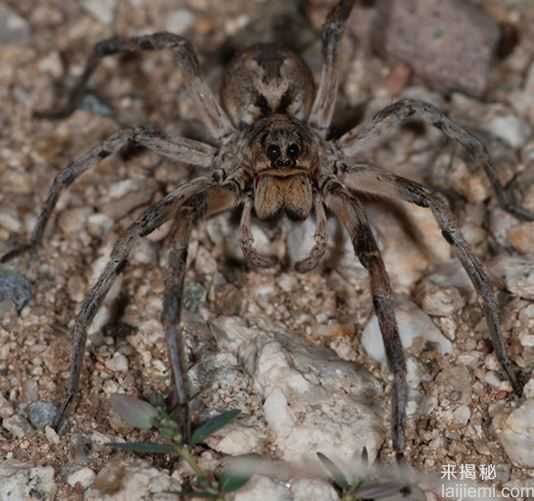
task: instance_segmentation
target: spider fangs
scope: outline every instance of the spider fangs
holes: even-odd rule
[[[473,135],[430,104],[410,99],[403,99],[388,106],[337,140],[328,140],[338,86],[340,41],[355,0],[340,0],[330,12],[322,29],[323,64],[317,90],[310,71],[296,54],[274,45],[259,45],[244,51],[229,64],[221,91],[221,105],[200,75],[198,61],[188,41],[177,35],[165,32],[130,38],[111,38],[96,45],[81,76],[62,109],[36,113],[37,117],[51,119],[65,118],[76,109],[86,85],[102,58],[119,54],[166,49],[172,51],[201,117],[213,137],[215,146],[179,137],[170,137],[155,128],[139,127],[120,130],[73,161],[54,179],[29,244],[20,246],[2,257],[3,262],[40,245],[47,222],[61,192],[100,160],[118,152],[128,144],[137,144],[168,158],[186,162],[199,168],[201,175],[177,188],[144,212],[115,243],[109,262],[81,305],[72,331],[73,351],[69,385],[56,425],[60,426],[78,389],[88,327],[116,278],[126,267],[129,255],[136,242],[169,220],[174,221],[170,238],[169,270],[166,276],[162,322],[165,330],[172,373],[172,401],[181,410],[186,438],[191,435],[182,341],[179,325],[187,249],[192,226],[198,219],[242,205],[240,236],[243,252],[252,266],[272,266],[274,259],[255,252],[251,229],[252,214],[263,220],[281,214],[301,220],[314,215],[316,222],[315,243],[308,258],[296,264],[297,271],[307,271],[316,267],[325,253],[328,234],[326,230],[327,211],[342,223],[351,237],[355,253],[369,273],[375,311],[379,321],[389,367],[393,375],[391,423],[393,446],[399,458],[403,454],[407,391],[405,361],[396,321],[391,285],[359,195],[368,192],[401,199],[431,209],[447,242],[452,245],[479,295],[496,354],[517,395],[522,394],[522,385],[507,355],[500,331],[497,306],[490,281],[477,257],[470,250],[445,199],[428,188],[373,165],[354,162],[355,157],[377,145],[387,133],[409,120],[417,120],[437,128],[464,147],[470,159],[486,172],[501,206],[520,219],[534,220],[534,213],[516,205],[500,183],[485,146]]]

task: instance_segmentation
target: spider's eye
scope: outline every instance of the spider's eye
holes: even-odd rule
[[[298,157],[300,153],[300,149],[298,145],[294,143],[290,145],[289,146],[287,150],[287,156],[292,159],[294,159]]]
[[[267,150],[267,154],[268,158],[272,161],[276,160],[281,154],[281,150],[280,149],[277,145],[272,144],[268,146]]]

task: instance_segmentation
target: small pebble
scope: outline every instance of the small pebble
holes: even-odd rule
[[[81,0],[81,5],[97,19],[104,24],[109,25],[112,23],[114,15],[116,8],[116,0]]]
[[[178,9],[170,14],[167,18],[166,25],[166,29],[171,32],[178,34],[182,34],[186,32],[192,25],[194,21],[194,16],[189,10],[185,9]]]
[[[34,428],[38,429],[42,429],[48,426],[52,426],[58,413],[58,408],[53,402],[44,400],[39,400],[29,404],[27,413],[30,421]]]
[[[496,258],[490,263],[490,270],[500,278],[504,280],[507,289],[515,295],[527,299],[534,300],[534,259],[530,256],[519,257],[502,255]]]
[[[21,44],[29,41],[31,37],[31,29],[28,21],[18,15],[15,11],[4,5],[0,5],[0,44]]]
[[[18,212],[11,208],[2,207],[0,210],[0,226],[11,232],[15,233],[19,233],[22,229],[22,222],[20,219]]]
[[[27,277],[20,273],[7,268],[0,267],[0,302],[8,300],[14,304],[18,314],[20,314],[22,310],[32,299],[32,286]]]
[[[465,304],[465,300],[457,288],[442,287],[435,284],[430,280],[424,280],[418,289],[416,295],[417,301],[425,312],[430,315],[441,316],[449,316],[461,309]]]
[[[111,359],[106,361],[106,367],[112,371],[117,372],[126,372],[128,369],[128,361],[126,357],[122,353],[116,352]]]
[[[46,437],[49,443],[53,444],[57,444],[60,442],[60,438],[57,432],[50,426],[45,426],[44,430],[45,434]]]
[[[488,121],[485,128],[491,132],[514,148],[519,148],[525,145],[533,131],[526,121],[512,114],[505,114],[503,115],[497,115]]]
[[[513,227],[508,231],[507,235],[508,239],[515,249],[521,254],[534,254],[534,222],[526,222]]]
[[[113,220],[108,216],[104,214],[100,213],[93,213],[87,218],[88,230],[91,235],[95,237],[101,238],[105,236],[109,232],[110,232],[113,226]]]
[[[102,205],[101,212],[113,220],[119,219],[129,214],[136,208],[149,204],[158,189],[158,184],[153,180],[142,178],[132,178],[115,183],[110,186],[109,193],[110,200]]]
[[[78,484],[84,489],[85,489],[92,485],[96,476],[95,472],[88,467],[84,467],[74,472],[67,476],[66,480],[68,484],[74,487]]]
[[[16,438],[21,438],[32,431],[30,423],[23,417],[19,415],[15,415],[3,419],[2,424],[3,428],[7,430],[10,433]]]
[[[72,275],[74,276],[69,277],[67,284],[67,290],[69,294],[70,298],[76,302],[81,302],[85,296],[86,290],[86,284],[84,280],[81,276],[77,275]]]
[[[12,416],[14,413],[14,409],[10,402],[3,396],[1,392],[0,393],[0,418],[4,418]]]
[[[134,264],[152,264],[156,263],[157,257],[157,252],[155,244],[147,239],[142,239],[136,246],[132,253],[131,262]]]
[[[58,223],[62,231],[67,235],[79,234],[87,225],[88,217],[93,213],[93,209],[89,207],[80,207],[78,208],[73,208],[65,210],[60,214]]]

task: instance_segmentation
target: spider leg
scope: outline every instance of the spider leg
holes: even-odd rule
[[[159,32],[152,34],[128,38],[116,37],[101,41],[95,45],[86,63],[84,70],[71,91],[64,107],[59,110],[36,111],[33,115],[37,118],[54,119],[66,118],[76,110],[83,96],[88,81],[104,57],[120,54],[128,54],[145,51],[166,50],[172,50],[178,67],[182,70],[188,86],[202,119],[215,139],[219,139],[225,136],[233,130],[231,123],[212,91],[200,76],[198,59],[189,41],[178,35],[167,32]]]
[[[455,247],[457,254],[475,289],[482,299],[482,306],[496,355],[508,378],[517,396],[522,396],[522,385],[517,376],[507,355],[500,330],[497,301],[492,291],[492,285],[479,259],[473,254],[458,227],[455,216],[450,209],[446,200],[443,196],[430,190],[418,183],[394,174],[386,170],[373,166],[363,164],[347,168],[340,176],[340,180],[350,187],[361,191],[375,193],[395,198],[400,198],[406,201],[422,207],[430,208],[442,232],[443,236],[449,244]]]
[[[331,9],[321,31],[323,64],[318,88],[309,119],[309,123],[318,130],[323,138],[328,134],[334,111],[337,96],[339,80],[339,57],[338,53],[347,20],[355,3],[355,0],[341,0]]]
[[[501,207],[518,218],[524,220],[534,220],[534,212],[519,206],[515,202],[511,193],[504,188],[499,179],[486,147],[480,140],[467,130],[449,118],[436,107],[426,102],[410,99],[402,99],[384,108],[363,124],[348,132],[337,141],[337,145],[347,157],[354,157],[367,151],[381,142],[385,135],[408,121],[418,120],[436,127],[445,135],[461,144],[466,150],[473,161],[484,169],[497,196],[498,201]]]
[[[393,294],[389,278],[380,252],[368,221],[365,211],[360,202],[356,197],[345,190],[337,182],[325,187],[325,204],[332,211],[345,227],[350,234],[355,252],[364,267],[368,270],[375,312],[379,323],[389,367],[393,375],[392,404],[392,414],[391,418],[393,446],[398,460],[402,459],[405,442],[404,431],[405,427],[407,398],[406,365],[394,310]]]
[[[246,260],[254,267],[266,268],[271,267],[276,265],[276,258],[272,256],[268,256],[258,253],[254,247],[254,238],[252,233],[251,222],[252,209],[254,205],[252,198],[246,197],[241,218],[240,227],[240,241],[243,254]]]
[[[165,289],[162,316],[162,323],[164,327],[170,365],[172,372],[172,384],[173,390],[170,395],[170,407],[174,409],[177,405],[181,413],[179,422],[184,423],[184,439],[186,443],[191,444],[191,428],[189,406],[189,394],[186,377],[187,371],[185,364],[185,354],[182,333],[180,325],[183,291],[189,242],[190,242],[192,227],[195,214],[188,208],[183,208],[177,215],[172,233],[174,242],[168,257],[168,263],[169,269],[165,279]]]
[[[107,139],[91,148],[64,168],[55,178],[49,190],[47,198],[34,229],[29,243],[18,246],[0,257],[0,263],[4,263],[25,252],[37,248],[41,243],[47,223],[62,191],[72,184],[78,177],[94,166],[100,161],[118,152],[129,143],[141,145],[165,157],[182,161],[205,168],[212,167],[217,150],[213,147],[203,143],[183,138],[169,138],[162,132],[152,129],[138,127],[134,128],[119,130]]]
[[[82,303],[74,324],[72,335],[73,343],[70,377],[66,396],[55,422],[56,430],[60,427],[71,403],[78,391],[81,371],[87,336],[87,329],[117,277],[126,266],[129,254],[141,237],[148,235],[177,213],[175,212],[194,196],[208,189],[214,184],[209,178],[198,178],[181,186],[166,196],[154,205],[144,211],[140,218],[130,226],[125,235],[115,243],[109,261]]]
[[[302,273],[310,271],[316,268],[326,253],[328,240],[327,219],[323,201],[320,195],[316,194],[314,201],[314,207],[316,219],[316,229],[314,237],[314,245],[312,248],[308,257],[294,264],[297,272]]]

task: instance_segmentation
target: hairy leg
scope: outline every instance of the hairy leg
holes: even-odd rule
[[[87,61],[83,72],[71,91],[64,107],[60,110],[38,111],[34,113],[35,118],[58,119],[67,117],[75,111],[84,93],[88,81],[97,68],[101,60],[105,57],[120,54],[128,54],[145,51],[166,50],[172,50],[175,56],[176,63],[184,75],[188,88],[191,93],[203,121],[215,139],[221,139],[233,130],[231,123],[212,91],[199,75],[199,66],[198,61],[189,41],[178,35],[167,32],[160,32],[152,34],[128,38],[116,37],[99,42],[94,47]]]
[[[337,145],[347,157],[354,157],[371,149],[382,141],[385,135],[407,122],[416,120],[432,125],[437,128],[446,136],[460,143],[467,151],[472,161],[483,168],[491,183],[501,207],[520,219],[525,220],[534,220],[534,212],[516,205],[510,192],[505,190],[498,178],[495,167],[484,144],[470,132],[449,118],[436,107],[428,103],[411,99],[403,99],[386,107],[377,113],[366,122],[345,134],[337,141]]]
[[[194,216],[193,210],[189,207],[178,212],[172,234],[174,242],[168,257],[169,262],[165,282],[165,290],[163,303],[162,322],[165,332],[172,377],[172,390],[170,394],[170,408],[178,407],[180,423],[183,423],[184,439],[189,444],[191,440],[191,422],[189,408],[189,396],[183,339],[180,325],[183,290],[188,250],[191,234]]]
[[[248,197],[245,200],[240,225],[240,241],[243,254],[246,260],[254,267],[264,268],[271,267],[276,265],[276,258],[272,256],[267,256],[257,252],[254,246],[254,238],[252,233],[251,222],[252,209],[254,206],[254,202],[252,198]]]
[[[509,359],[501,336],[497,302],[492,290],[492,285],[480,261],[472,252],[457,226],[456,218],[450,209],[446,200],[439,194],[435,193],[418,183],[393,174],[387,170],[365,164],[349,167],[343,167],[339,176],[340,180],[349,187],[360,191],[374,193],[394,198],[399,198],[422,207],[430,208],[442,231],[443,237],[456,249],[458,257],[482,300],[482,306],[486,319],[491,339],[498,359],[512,385],[514,391],[518,396],[522,396],[522,385],[517,376]]]
[[[162,323],[164,327],[170,365],[172,370],[172,389],[169,396],[170,407],[178,410],[179,423],[183,423],[184,439],[186,443],[191,444],[191,424],[189,404],[190,399],[185,362],[184,344],[180,327],[184,282],[188,251],[192,228],[194,223],[209,214],[210,204],[209,199],[216,191],[219,198],[222,192],[226,192],[227,197],[218,208],[217,212],[233,208],[238,204],[239,198],[235,185],[230,185],[209,190],[195,197],[177,213],[171,233],[173,244],[168,257],[168,268],[165,278],[165,289],[162,316]]]
[[[346,23],[349,16],[355,3],[355,0],[341,0],[337,4],[329,13],[321,32],[323,63],[319,85],[312,108],[309,120],[310,124],[319,131],[323,138],[327,135],[333,116],[338,89],[339,79],[339,50]]]
[[[87,335],[87,329],[116,279],[126,265],[129,254],[141,237],[148,235],[176,214],[177,209],[181,207],[192,197],[208,189],[212,185],[212,181],[205,178],[199,178],[176,189],[150,208],[146,209],[139,219],[129,227],[125,235],[115,243],[108,263],[86,296],[82,303],[74,324],[72,335],[73,343],[72,360],[67,394],[56,420],[55,427],[59,428],[66,415],[68,408],[78,391]]]
[[[94,146],[85,153],[73,161],[56,176],[49,190],[46,202],[40,214],[29,243],[17,247],[0,257],[0,263],[5,262],[27,251],[36,249],[41,243],[47,223],[62,191],[72,184],[78,177],[94,166],[100,161],[118,152],[129,143],[141,145],[165,157],[185,162],[207,168],[212,166],[217,150],[207,144],[183,138],[168,138],[160,131],[138,127],[130,129],[119,130],[104,141]]]
[[[392,414],[391,418],[393,446],[399,462],[402,458],[405,445],[405,427],[407,398],[406,365],[402,346],[394,311],[393,294],[389,278],[386,269],[363,207],[357,198],[341,187],[336,182],[326,187],[325,201],[327,206],[338,218],[350,234],[355,252],[362,264],[368,270],[375,312],[379,323],[389,367],[393,375],[392,406]]]
[[[296,263],[295,266],[296,271],[302,273],[310,271],[316,268],[326,253],[328,240],[327,218],[322,197],[318,194],[316,194],[314,200],[314,208],[316,220],[316,229],[314,237],[314,245],[312,248],[308,257]]]

